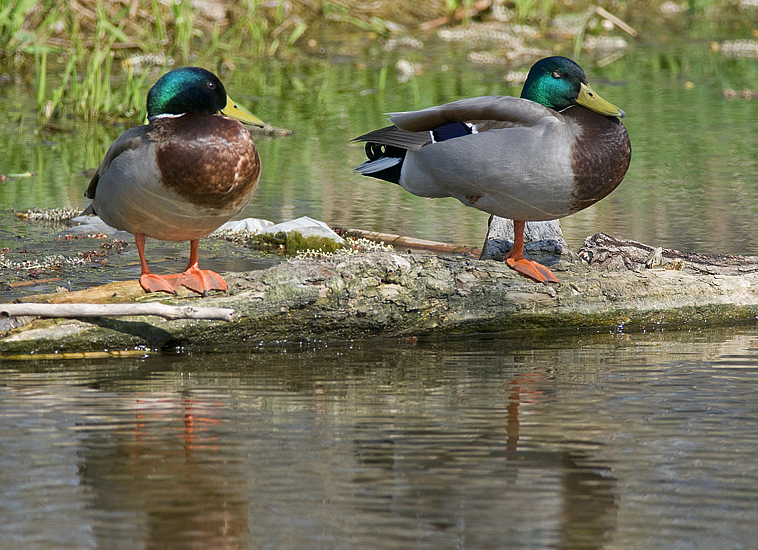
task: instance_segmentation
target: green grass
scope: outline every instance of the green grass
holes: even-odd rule
[[[80,0],[71,3],[54,0],[0,0],[0,57],[5,71],[31,75],[36,85],[36,104],[40,122],[71,117],[87,120],[143,117],[148,83],[153,81],[155,73],[164,72],[172,65],[201,65],[209,67],[228,67],[258,59],[278,57],[296,64],[310,38],[320,44],[325,40],[324,28],[333,28],[334,35],[341,36],[347,28],[355,31],[356,40],[374,41],[377,36],[388,36],[400,32],[425,38],[417,26],[436,16],[451,16],[449,25],[487,21],[491,14],[488,9],[477,13],[474,0],[432,0],[422,5],[398,0],[376,4],[370,9],[360,0],[322,0],[312,3],[254,0],[227,0],[225,18],[218,20],[207,17],[188,0],[165,2],[157,0],[138,0],[123,3],[100,0]],[[578,0],[568,5],[552,0],[511,0],[505,5],[514,15],[514,22],[546,27],[558,13],[589,13],[590,0]],[[714,20],[731,5],[731,0],[689,0],[689,13]],[[621,2],[617,7],[618,11],[647,9],[651,14],[662,0],[650,0],[646,6]],[[381,78],[386,81],[388,71],[384,66]],[[577,36],[576,47],[580,48],[582,36]]]
[[[281,46],[291,48],[309,27],[301,18],[279,12],[279,30],[273,38],[268,19],[260,14],[261,0],[230,3],[228,17],[220,22],[201,20],[201,12],[192,7],[190,0],[166,3],[155,0],[140,0],[135,3],[108,2],[97,0],[85,0],[75,3],[62,3],[57,0],[0,0],[0,55],[4,66],[17,73],[32,74],[36,85],[36,104],[40,123],[72,117],[85,120],[143,116],[148,72],[164,72],[173,64],[213,64],[220,60],[251,52],[256,56],[273,55]]]

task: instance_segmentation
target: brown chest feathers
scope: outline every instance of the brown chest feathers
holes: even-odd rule
[[[585,208],[604,198],[620,184],[629,168],[631,157],[631,145],[626,129],[618,118],[602,116],[582,107],[576,106],[562,112],[563,115],[571,118],[583,129],[572,147],[571,165],[574,176],[574,187],[571,208],[573,213]]]
[[[241,123],[221,116],[187,114],[174,118],[161,118],[150,123],[149,139],[155,143],[155,154],[163,185],[194,204],[213,209],[228,209],[237,203],[246,202],[255,190],[260,176],[260,160],[250,134]]]

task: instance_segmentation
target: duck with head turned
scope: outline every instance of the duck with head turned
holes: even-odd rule
[[[524,276],[541,283],[558,282],[554,274],[543,265],[526,259],[523,254],[523,234],[525,222],[553,220],[575,213],[604,198],[620,184],[628,169],[631,158],[630,139],[620,119],[625,116],[623,111],[603,99],[591,88],[581,67],[569,58],[556,56],[540,60],[530,69],[520,97],[492,96],[465,99],[418,111],[394,113],[389,117],[393,125],[367,133],[353,140],[366,142],[367,161],[355,170],[359,173],[396,183],[415,195],[426,197],[454,197],[464,204],[494,215],[514,220],[515,244],[506,258],[509,265]]]
[[[113,142],[84,195],[94,201],[87,212],[98,214],[107,225],[134,234],[141,265],[140,283],[145,291],[176,293],[181,286],[204,295],[210,290],[227,290],[226,282],[213,271],[200,269],[198,265],[198,243],[200,238],[215,230],[245,207],[258,185],[261,169],[259,156],[249,132],[242,123],[264,126],[259,119],[227,97],[224,86],[214,74],[202,68],[186,67],[171,71],[162,76],[149,91],[147,99],[148,124],[127,130]],[[169,241],[190,241],[190,262],[183,273],[161,276],[150,273],[144,251],[146,237]]]

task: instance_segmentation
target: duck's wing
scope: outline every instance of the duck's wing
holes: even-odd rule
[[[429,131],[414,132],[402,129],[395,126],[389,126],[376,130],[372,131],[353,139],[354,142],[366,142],[379,144],[387,146],[396,147],[402,150],[417,150],[426,145],[433,143]]]
[[[563,119],[559,113],[532,101],[508,96],[486,96],[461,100],[417,111],[391,113],[389,119],[395,125],[372,131],[356,138],[352,141],[368,142],[398,148],[402,150],[416,151],[429,144],[488,130],[516,127],[531,127],[548,117]]]
[[[101,164],[90,182],[84,196],[94,200],[98,183],[103,174],[108,170],[114,160],[125,152],[136,150],[144,146],[148,143],[147,126],[139,126],[130,129],[119,136],[113,143],[108,150]]]
[[[544,106],[529,100],[508,96],[485,96],[475,98],[465,99],[417,111],[399,112],[390,114],[390,121],[398,128],[412,132],[430,131],[448,124],[458,122],[474,125],[477,131],[483,131],[487,129],[517,126],[534,126],[546,117],[562,117],[558,113]]]
[[[368,142],[366,150],[369,160],[357,168],[358,173],[397,183],[413,194],[425,197],[453,197],[470,206],[504,217],[527,220],[547,220],[565,215],[573,180],[570,163],[570,153],[576,129],[562,114],[529,100],[507,96],[489,96],[462,100],[418,111],[392,114],[390,120],[395,126],[361,137]],[[412,142],[416,147],[407,147]]]

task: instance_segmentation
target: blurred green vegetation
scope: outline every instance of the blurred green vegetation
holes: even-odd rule
[[[758,118],[750,93],[758,88],[758,9],[724,2],[707,4],[621,3],[605,7],[638,32],[636,39],[588,9],[590,5],[552,3],[546,23],[539,16],[525,25],[497,20],[491,10],[457,20],[455,13],[477,3],[445,2],[437,13],[369,15],[347,4],[319,4],[309,12],[301,5],[263,8],[260,2],[232,4],[240,18],[229,15],[209,27],[198,10],[137,1],[150,16],[144,19],[144,41],[133,40],[126,16],[79,18],[80,37],[67,41],[51,30],[43,42],[21,24],[14,42],[4,28],[0,97],[0,173],[10,177],[0,185],[0,208],[83,207],[88,170],[96,167],[113,139],[127,127],[142,122],[146,89],[173,64],[200,64],[219,73],[230,94],[272,125],[295,131],[287,138],[254,137],[264,163],[261,186],[242,215],[284,221],[304,214],[335,224],[477,246],[484,235],[487,215],[449,200],[430,201],[412,195],[395,186],[351,173],[364,157],[362,147],[348,144],[350,139],[386,123],[385,113],[420,108],[477,95],[521,93],[521,81],[534,60],[546,54],[571,55],[583,66],[592,85],[602,96],[624,109],[633,147],[632,167],[620,188],[596,206],[561,221],[570,244],[576,248],[584,237],[599,230],[653,244],[707,252],[758,253],[758,146],[753,137]],[[42,11],[8,10],[8,0],[0,0],[4,14],[51,21]],[[177,42],[176,14],[188,18],[182,40]],[[417,25],[443,17],[448,21],[422,31]],[[123,4],[112,2],[100,10],[114,10]],[[44,116],[40,118],[53,99],[58,105]],[[58,11],[72,16],[72,3]],[[33,177],[12,177],[31,171]],[[516,4],[503,4],[515,13]],[[92,106],[102,99],[101,111]]]
[[[512,59],[514,48],[541,48],[543,42],[574,42],[574,53],[579,53],[584,37],[619,31],[607,20],[600,21],[594,10],[599,6],[633,26],[674,13],[679,15],[671,29],[681,31],[682,26],[703,25],[709,30],[742,9],[734,0],[690,0],[686,3],[656,0],[642,2],[530,0],[431,0],[421,3],[356,0],[271,1],[257,0],[207,0],[203,2],[140,0],[58,2],[54,0],[0,0],[0,60],[3,72],[32,85],[40,122],[70,118],[89,120],[127,118],[137,121],[143,119],[145,93],[157,75],[176,65],[200,65],[221,73],[272,58],[296,65],[305,57],[331,55],[355,55],[366,42],[412,37],[424,41],[441,29],[494,24],[515,37],[499,46],[506,59]],[[473,28],[473,41],[486,40],[493,27]],[[292,79],[289,84],[301,89],[304,82]],[[269,92],[263,86],[258,93]]]
[[[469,45],[428,40],[422,48],[385,49],[387,41],[371,40],[354,49],[351,55],[307,55],[294,62],[267,56],[226,72],[223,78],[230,94],[273,125],[294,130],[287,139],[254,135],[263,163],[261,186],[241,216],[262,217],[279,223],[305,214],[335,225],[402,234],[474,246],[484,237],[487,215],[448,199],[431,201],[411,195],[399,187],[351,173],[364,157],[362,146],[349,144],[351,138],[386,124],[385,113],[425,107],[465,97],[493,94],[520,94],[520,82],[535,57],[526,55],[507,67],[469,62]],[[620,188],[596,206],[561,221],[570,244],[576,248],[584,237],[601,230],[647,243],[708,252],[758,253],[758,145],[753,138],[758,120],[756,101],[741,97],[726,99],[723,91],[758,89],[758,65],[753,58],[727,57],[715,46],[732,37],[751,35],[750,27],[737,29],[726,23],[721,27],[691,25],[690,36],[666,34],[661,28],[646,34],[645,41],[611,53],[584,49],[577,58],[597,92],[624,109],[633,147],[632,167]],[[76,123],[65,129],[49,125],[40,128],[23,88],[10,86],[0,106],[6,121],[0,125],[0,174],[35,173],[32,178],[10,178],[0,186],[0,208],[84,207],[88,202],[82,195],[89,178],[82,173],[97,166],[109,144],[132,120],[116,121],[111,124]],[[420,66],[409,79],[397,67],[402,60]],[[572,44],[557,42],[557,53],[570,51]]]

